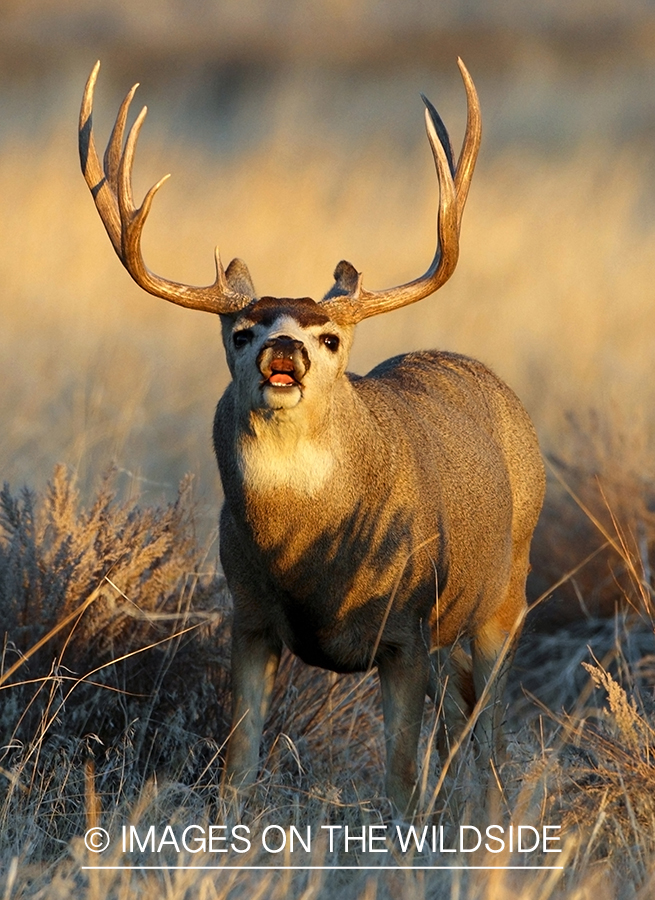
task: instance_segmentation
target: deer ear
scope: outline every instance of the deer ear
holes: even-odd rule
[[[238,258],[234,258],[229,264],[225,272],[226,277],[229,287],[236,292],[250,297],[251,299],[256,300],[257,296],[249,271],[245,262]]]
[[[360,285],[361,276],[350,262],[343,260],[338,263],[334,272],[335,283],[323,299],[329,299],[342,296],[350,296],[356,294]]]

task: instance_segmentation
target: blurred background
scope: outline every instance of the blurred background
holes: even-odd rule
[[[135,80],[141,83],[134,109],[150,107],[134,167],[137,197],[166,172],[174,174],[156,200],[144,237],[145,260],[161,276],[198,285],[213,280],[213,246],[218,243],[225,263],[238,254],[247,261],[260,294],[322,297],[338,259],[352,260],[371,289],[399,283],[423,273],[433,255],[437,190],[418,92],[424,91],[440,111],[458,147],[465,123],[465,96],[455,61],[461,55],[476,81],[483,113],[483,145],[464,218],[459,269],[440,293],[413,307],[364,322],[359,329],[350,368],[361,373],[392,353],[429,346],[476,355],[509,381],[533,415],[544,449],[566,468],[585,462],[587,474],[614,470],[618,495],[652,485],[655,408],[655,4],[648,0],[548,0],[475,3],[470,0],[156,0],[2,0],[0,11],[0,474],[12,485],[43,489],[57,461],[66,464],[85,494],[112,463],[124,494],[158,502],[171,498],[186,471],[195,475],[203,528],[213,528],[221,496],[210,440],[213,408],[227,381],[218,321],[147,296],[132,284],[113,252],[78,168],[77,119],[83,85],[96,59],[102,59],[93,119],[98,146],[103,149],[121,99]]]

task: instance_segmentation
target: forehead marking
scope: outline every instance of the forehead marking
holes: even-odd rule
[[[323,325],[330,321],[329,317],[323,312],[318,304],[310,298],[281,298],[263,297],[244,311],[244,317],[254,324],[261,324],[265,327],[272,325],[276,319],[282,316],[288,316],[292,318],[302,327],[309,327],[315,325]]]

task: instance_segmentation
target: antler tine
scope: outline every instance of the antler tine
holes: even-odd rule
[[[101,218],[116,252],[131,277],[146,291],[181,306],[219,314],[233,314],[250,304],[254,298],[231,288],[216,248],[216,278],[213,284],[205,287],[193,287],[164,279],[150,271],[143,260],[140,243],[142,231],[156,193],[169,176],[164,177],[149,189],[140,207],[136,208],[133,201],[131,175],[138,136],[148,109],[144,107],[131,128],[123,147],[124,136],[128,112],[138,84],[130,90],[120,107],[101,166],[96,150],[92,126],[93,94],[100,65],[98,61],[92,71],[85,88],[80,115],[79,145],[82,170]]]
[[[458,65],[464,83],[467,96],[467,125],[461,151],[455,167],[454,160],[449,134],[437,110],[425,95],[421,94],[424,103],[429,110],[436,131],[448,159],[450,170],[454,178],[458,204],[460,224],[467,198],[481,140],[481,120],[479,100],[473,81],[462,59],[458,57]]]
[[[460,221],[467,198],[474,169],[481,141],[482,128],[479,99],[472,78],[462,60],[458,57],[458,65],[464,83],[467,96],[467,123],[464,140],[457,165],[455,177],[455,185],[458,198],[459,216]]]
[[[127,118],[132,101],[139,86],[137,82],[130,90],[122,102],[108,142],[103,161],[104,171],[110,188],[114,194],[118,194],[118,175],[123,152],[124,135]]]
[[[454,178],[456,169],[452,147],[449,134],[443,121],[439,113],[429,99],[422,93],[420,95],[426,108],[430,114],[429,118],[431,119],[438,138],[445,152],[448,162],[450,173]]]
[[[120,258],[121,242],[121,224],[116,198],[108,186],[104,171],[99,160],[95,144],[92,125],[93,99],[95,86],[100,65],[98,60],[90,74],[85,87],[80,113],[79,128],[79,151],[82,171],[104,225],[116,252]]]
[[[435,163],[440,193],[437,221],[437,244],[432,263],[424,275],[406,284],[380,291],[369,291],[363,288],[361,276],[349,262],[341,261],[335,271],[335,284],[323,299],[322,305],[333,320],[342,324],[355,324],[366,318],[414,303],[433,293],[447,281],[455,269],[459,252],[459,233],[462,216],[481,139],[481,121],[478,97],[472,80],[462,61],[457,60],[467,93],[467,127],[460,156],[455,168],[449,135],[441,118],[431,103],[424,98],[426,105],[425,119],[427,132]]]

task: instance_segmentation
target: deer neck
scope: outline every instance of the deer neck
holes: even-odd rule
[[[256,410],[249,413],[236,434],[236,456],[244,490],[247,494],[263,495],[289,490],[300,499],[304,497],[315,499],[329,488],[338,471],[343,469],[349,454],[347,434],[357,427],[356,399],[349,381],[343,378],[329,397],[321,402],[303,403],[290,410]]]
[[[334,449],[330,440],[326,441],[289,421],[279,421],[280,417],[256,417],[248,429],[238,435],[237,460],[244,487],[248,493],[264,494],[282,489],[288,489],[303,495],[313,496],[323,489],[332,476],[334,467]],[[329,431],[325,437],[330,437]]]

